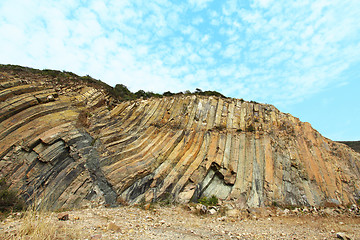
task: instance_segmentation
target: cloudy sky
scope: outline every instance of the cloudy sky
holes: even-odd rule
[[[79,75],[89,75],[113,85],[121,82],[134,92],[140,89],[161,93],[168,90],[174,92],[199,89],[219,91],[226,96],[272,104],[280,109],[310,123],[326,137],[336,140],[360,140],[360,23],[360,0],[190,0],[178,1],[156,0],[112,0],[61,0],[0,0],[0,63],[21,65],[42,69],[53,69],[71,71]]]

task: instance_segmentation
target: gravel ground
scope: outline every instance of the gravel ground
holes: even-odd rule
[[[262,211],[257,210],[253,213],[246,216],[237,214],[231,214],[222,216],[219,212],[213,215],[208,214],[204,215],[195,214],[189,207],[180,206],[156,207],[146,210],[136,207],[100,208],[77,210],[59,213],[42,213],[34,219],[42,219],[48,226],[53,225],[58,229],[58,239],[66,239],[70,236],[79,239],[183,239],[336,239],[339,231],[351,239],[360,239],[360,217],[343,214],[320,216],[312,214],[291,215],[278,214],[273,210]],[[25,236],[19,234],[19,230],[26,220],[19,214],[12,214],[0,224],[1,239],[17,239]],[[69,220],[59,222],[58,217],[63,214],[68,214]]]

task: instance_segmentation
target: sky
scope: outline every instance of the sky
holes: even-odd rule
[[[240,98],[274,105],[281,111],[289,113],[303,121],[309,122],[324,136],[333,140],[360,140],[360,22],[360,0],[187,0],[179,1],[157,0],[116,0],[111,1],[101,0],[0,0],[0,63],[21,65],[41,69],[52,69],[70,71],[80,75],[88,75],[112,85],[122,83],[134,92],[140,89],[160,93],[167,91],[176,92],[197,89],[218,91],[229,97]]]

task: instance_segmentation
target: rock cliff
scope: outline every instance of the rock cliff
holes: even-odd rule
[[[17,191],[28,203],[43,209],[73,208],[91,204],[115,205],[124,201],[135,203],[145,201],[171,200],[179,202],[196,201],[199,197],[216,195],[220,199],[231,200],[241,207],[256,207],[274,204],[291,205],[306,205],[347,204],[357,202],[360,197],[360,154],[343,144],[335,142],[323,137],[307,123],[303,123],[297,118],[279,111],[274,106],[236,99],[187,95],[120,102],[113,98],[105,87],[78,78],[70,74],[53,75],[25,68],[17,69],[1,66],[0,74],[0,176],[11,182],[11,188]]]

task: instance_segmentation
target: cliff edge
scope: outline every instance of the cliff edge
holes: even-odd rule
[[[331,204],[344,205],[358,201],[360,197],[360,154],[345,145],[323,137],[307,123],[302,122],[297,118],[281,112],[271,105],[213,96],[178,96],[127,101],[119,101],[112,96],[106,86],[82,79],[69,73],[57,74],[20,67],[16,68],[2,65],[0,71],[0,175],[11,183],[10,188],[17,191],[28,204],[35,204],[38,208],[47,209],[73,208],[94,204],[115,205],[124,201],[131,203],[146,201],[170,200],[183,203],[214,195],[223,200],[232,200],[240,207],[260,207],[274,204],[315,206]]]

